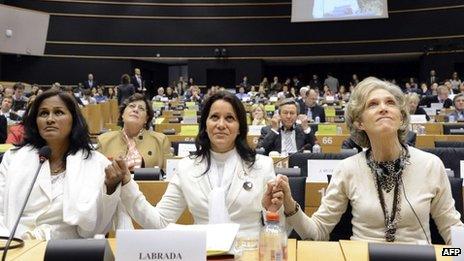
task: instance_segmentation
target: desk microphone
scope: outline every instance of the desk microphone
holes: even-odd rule
[[[50,158],[51,153],[51,149],[47,146],[43,146],[39,151],[39,161],[40,163],[37,169],[29,188],[23,204],[15,223],[13,228],[11,231],[5,246],[4,249],[2,257],[2,261],[4,261],[6,257],[8,249],[10,245],[12,240],[24,243],[21,239],[15,238],[14,237],[17,228],[21,217],[23,213],[37,178],[40,170],[44,162]]]

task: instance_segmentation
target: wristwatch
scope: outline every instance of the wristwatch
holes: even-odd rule
[[[295,201],[295,206],[294,210],[289,213],[287,213],[284,211],[285,218],[286,216],[287,218],[292,216],[296,214],[300,208],[300,204],[299,206],[298,202]]]

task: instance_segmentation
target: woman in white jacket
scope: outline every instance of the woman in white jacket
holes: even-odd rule
[[[119,201],[118,192],[107,196],[105,182],[105,168],[109,166],[106,171],[109,175],[115,171],[110,161],[101,154],[92,149],[86,123],[75,100],[64,92],[48,91],[39,95],[31,106],[24,123],[25,129],[25,137],[21,146],[10,149],[6,152],[0,167],[0,233],[8,236],[18,216],[22,205],[35,172],[39,166],[39,149],[44,146],[49,146],[51,150],[51,156],[42,166],[28,202],[20,220],[16,236],[26,239],[56,239],[87,238],[106,233],[109,229]],[[107,183],[112,183],[108,178]],[[117,161],[112,164],[117,165]]]
[[[227,92],[218,92],[210,97],[205,103],[201,118],[199,134],[196,139],[197,150],[194,156],[184,158],[179,163],[178,172],[170,182],[162,199],[155,207],[150,204],[139,190],[137,185],[132,179],[128,170],[123,177],[123,185],[121,191],[121,200],[129,213],[143,228],[162,228],[176,221],[187,207],[190,211],[196,224],[209,224],[234,222],[240,224],[240,231],[246,233],[257,233],[261,226],[262,210],[276,211],[280,208],[270,202],[260,202],[266,192],[273,194],[272,190],[265,191],[269,183],[275,176],[273,163],[271,158],[257,154],[248,146],[246,138],[248,129],[245,108],[237,97]],[[275,197],[283,197],[282,193],[276,192]],[[269,201],[273,197],[266,197]],[[263,205],[269,206],[266,210]]]

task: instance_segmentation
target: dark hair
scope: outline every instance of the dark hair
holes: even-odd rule
[[[86,153],[85,159],[89,158],[93,149],[91,145],[91,142],[86,121],[82,114],[78,105],[74,98],[67,93],[55,90],[47,90],[36,97],[34,101],[30,106],[29,111],[25,113],[24,122],[25,133],[23,142],[20,146],[30,145],[37,149],[39,149],[47,144],[45,140],[40,135],[37,124],[37,116],[39,109],[39,107],[45,99],[55,96],[57,96],[62,100],[66,107],[70,112],[73,120],[69,140],[70,138],[69,148],[64,157],[75,154],[80,150],[84,150]]]
[[[135,93],[125,100],[123,102],[119,107],[119,112],[118,125],[122,127],[123,127],[124,123],[122,117],[123,114],[126,107],[132,102],[138,101],[142,101],[145,103],[147,111],[147,120],[145,124],[145,128],[148,130],[150,127],[150,123],[151,123],[154,116],[154,112],[152,107],[150,103],[145,97],[145,96],[139,93]]]
[[[130,76],[127,74],[125,74],[121,76],[121,83],[124,84],[130,84]]]
[[[240,100],[232,93],[225,91],[219,91],[208,98],[204,103],[200,121],[199,132],[195,140],[196,152],[193,153],[196,158],[201,157],[201,160],[207,159],[207,168],[203,174],[205,174],[209,171],[211,164],[211,157],[210,152],[211,144],[206,129],[206,123],[213,103],[219,100],[223,100],[231,104],[238,120],[239,126],[239,133],[235,140],[235,147],[242,160],[246,161],[249,167],[253,165],[256,159],[256,151],[248,146],[247,139],[248,128],[246,116],[246,111]]]
[[[18,82],[14,84],[13,87],[14,90],[21,89],[25,89],[25,87],[23,83],[19,82]]]

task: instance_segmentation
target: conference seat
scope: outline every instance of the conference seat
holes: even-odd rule
[[[435,144],[435,148],[464,148],[464,142],[454,141],[435,141],[434,144]]]
[[[437,156],[441,159],[444,164],[445,167],[450,169],[454,171],[455,175],[455,177],[459,178],[461,177],[460,166],[460,161],[464,159],[464,148],[449,147],[445,148],[437,147],[439,148],[434,148],[422,149],[425,151],[433,154]]]

